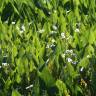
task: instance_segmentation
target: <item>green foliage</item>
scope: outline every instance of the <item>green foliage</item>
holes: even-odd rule
[[[96,23],[96,4],[95,0],[0,0],[0,96],[57,96],[96,96],[96,63]]]

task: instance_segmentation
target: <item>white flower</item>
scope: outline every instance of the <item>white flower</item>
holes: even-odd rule
[[[61,33],[61,38],[64,39],[65,37],[65,33]]]
[[[55,25],[52,26],[54,30],[57,30],[57,26]]]
[[[67,58],[67,60],[69,63],[73,61],[72,60],[71,58]]]
[[[48,12],[49,15],[51,15],[51,12]]]
[[[51,48],[57,46],[55,44],[51,44],[50,46]]]
[[[77,28],[76,30],[75,28],[75,32],[80,33],[80,30]]]
[[[12,25],[15,25],[16,22],[12,22]]]
[[[79,70],[82,72],[84,68],[83,67]]]
[[[65,58],[65,54],[61,54],[62,58]]]
[[[52,39],[52,43],[56,42],[55,41],[55,39]]]
[[[72,62],[72,64],[76,65],[78,63],[76,62]]]
[[[66,10],[66,13],[67,15],[70,11],[71,10]]]
[[[87,58],[90,58],[90,55],[87,55]]]
[[[2,63],[2,66],[8,66],[8,64],[6,63]]]
[[[0,68],[1,70],[1,65]]]
[[[33,87],[33,86],[33,84],[27,87],[25,88],[28,89]]]
[[[50,48],[50,46],[51,45],[47,44],[46,48]]]
[[[42,29],[37,32],[42,33],[46,30]]]
[[[21,29],[20,31],[20,29],[17,25],[16,28],[20,33],[21,35],[24,31]]]
[[[58,32],[54,31],[51,31],[50,34],[56,34]]]
[[[23,31],[25,31],[25,26],[23,24],[21,27],[22,32]]]
[[[49,59],[47,59],[46,64],[49,62]]]
[[[65,52],[66,54],[70,53],[73,54],[73,50],[66,50]]]

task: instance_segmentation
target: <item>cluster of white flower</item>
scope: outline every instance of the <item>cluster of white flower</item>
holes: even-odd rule
[[[21,35],[25,30],[25,26],[23,25],[19,28],[17,25],[16,28],[20,33]]]
[[[66,54],[70,53],[73,54],[73,50],[66,50],[65,52]]]
[[[77,61],[75,61],[71,58],[67,57],[69,58],[65,58],[67,59],[67,62],[72,63],[74,65],[78,64],[77,63]]]
[[[50,48],[57,46],[56,45],[52,43],[50,46]]]
[[[55,47],[56,45],[52,43],[52,44],[49,45],[48,43],[46,46],[47,49]]]
[[[75,56],[76,58],[76,55],[71,48],[70,50],[66,50],[65,52],[61,54],[62,58],[65,58],[66,56],[66,61],[75,65],[79,62],[74,60],[71,58]],[[68,54],[69,54],[69,55],[68,56]],[[69,57],[70,56],[72,57]]]

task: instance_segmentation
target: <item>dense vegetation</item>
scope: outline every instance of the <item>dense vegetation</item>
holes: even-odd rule
[[[96,0],[0,0],[0,96],[96,96],[96,40]]]

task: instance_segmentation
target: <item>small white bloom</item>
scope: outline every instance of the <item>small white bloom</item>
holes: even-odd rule
[[[67,15],[70,11],[71,10],[66,10],[66,13]]]
[[[51,12],[48,12],[49,15],[51,15]]]
[[[77,28],[76,30],[75,28],[75,32],[80,33],[80,30]]]
[[[46,30],[42,29],[37,32],[42,33]]]
[[[50,46],[51,48],[57,46],[55,44],[51,44]]]
[[[67,58],[67,60],[69,63],[73,61],[72,60],[71,58]]]
[[[46,48],[50,48],[50,46],[51,45],[47,44]]]
[[[12,25],[15,25],[16,22],[12,22]]]
[[[25,31],[25,26],[23,24],[21,27],[21,30]]]
[[[73,54],[73,50],[66,50],[65,52],[66,54],[70,53]]]
[[[57,26],[55,25],[52,26],[54,30],[57,30]]]
[[[72,62],[72,64],[76,65],[78,63],[76,62]]]
[[[65,58],[65,54],[61,54],[62,58]]]
[[[1,70],[1,65],[0,68]]]
[[[87,55],[87,58],[90,58],[90,55]]]
[[[49,59],[47,59],[46,64],[49,62]]]
[[[55,41],[55,39],[52,39],[52,43],[56,42]]]
[[[65,33],[61,33],[61,38],[64,39],[65,37]]]
[[[79,70],[82,72],[84,68],[83,67]]]
[[[28,89],[33,87],[33,86],[33,84],[27,87],[25,88]]]
[[[8,66],[8,64],[6,63],[2,63],[2,66]]]
[[[56,34],[58,32],[54,31],[51,31],[50,34]]]

